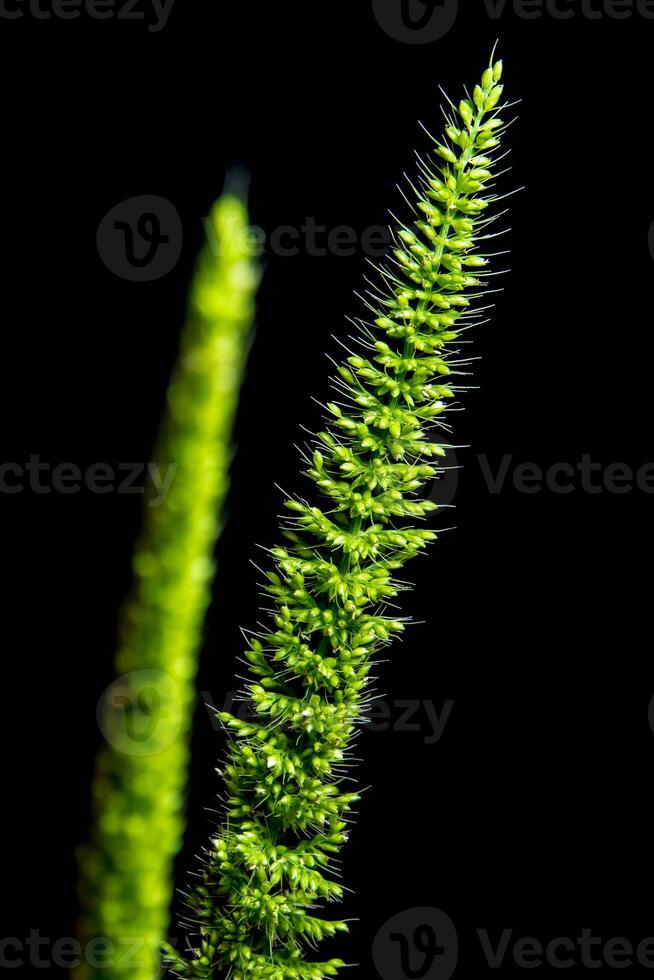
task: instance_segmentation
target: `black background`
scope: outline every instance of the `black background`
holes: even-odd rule
[[[423,904],[447,911],[460,934],[460,973],[487,971],[474,930],[514,928],[514,937],[577,936],[585,926],[604,938],[651,936],[653,736],[647,710],[654,688],[650,636],[651,495],[587,491],[518,493],[509,476],[501,493],[490,494],[475,456],[484,453],[495,470],[505,453],[546,468],[556,462],[642,465],[651,461],[652,272],[651,58],[654,20],[520,17],[508,7],[496,21],[480,2],[460,13],[447,36],[427,44],[404,44],[381,30],[369,2],[211,4],[177,0],[165,29],[153,34],[142,21],[0,19],[0,71],[3,95],[3,282],[2,460],[117,464],[149,460],[184,311],[185,295],[205,216],[231,162],[249,168],[252,220],[269,234],[281,225],[352,226],[359,234],[402,204],[394,183],[412,164],[412,146],[425,146],[417,121],[438,128],[439,83],[457,97],[462,83],[475,83],[498,35],[509,96],[523,99],[511,137],[513,170],[503,188],[527,187],[511,199],[510,269],[492,319],[475,335],[475,385],[455,419],[460,472],[454,530],[409,569],[416,586],[404,605],[417,621],[380,671],[379,689],[390,698],[455,702],[441,741],[428,745],[423,732],[369,731],[362,738],[360,780],[368,786],[345,858],[346,914],[359,920],[337,947],[357,977],[374,977],[371,941],[391,914]],[[130,584],[130,549],[139,525],[141,499],[133,494],[33,493],[1,494],[9,609],[24,601],[4,657],[19,673],[7,683],[7,845],[18,863],[4,935],[26,935],[12,916],[27,912],[28,925],[53,938],[72,935],[75,914],[73,850],[86,833],[98,698],[110,680],[117,605]],[[311,256],[302,247],[295,257],[267,254],[255,343],[239,415],[228,523],[219,547],[220,569],[198,684],[219,703],[233,687],[240,627],[256,620],[257,545],[275,542],[280,485],[296,488],[298,425],[318,420],[311,397],[326,394],[331,333],[344,333],[364,267],[363,256]],[[160,194],[178,208],[184,231],[181,259],[169,274],[151,283],[127,282],[105,267],[96,248],[97,225],[114,204],[138,194]],[[206,832],[222,741],[199,706],[189,804],[190,829],[178,881]]]

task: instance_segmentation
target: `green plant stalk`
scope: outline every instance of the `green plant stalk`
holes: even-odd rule
[[[214,570],[213,551],[220,530],[219,512],[227,491],[231,434],[251,331],[258,274],[247,254],[247,211],[241,199],[227,193],[214,204],[209,221],[209,239],[200,256],[193,281],[178,362],[167,395],[167,405],[155,457],[161,472],[174,472],[167,494],[160,503],[150,494],[145,511],[144,527],[134,555],[134,589],[124,608],[115,666],[117,679],[102,702],[99,718],[106,740],[98,756],[93,790],[94,826],[91,841],[81,852],[81,908],[80,935],[84,947],[98,938],[108,941],[76,971],[79,980],[92,976],[104,980],[152,980],[160,975],[160,945],[168,930],[174,856],[181,845],[190,728],[195,700],[194,680]]]
[[[370,695],[370,667],[381,649],[405,628],[403,619],[393,611],[392,601],[407,586],[394,575],[437,536],[434,530],[413,526],[436,507],[420,493],[439,472],[437,461],[445,451],[430,431],[448,428],[442,420],[448,403],[461,389],[452,382],[468,362],[455,349],[462,332],[479,320],[471,301],[483,295],[485,282],[476,277],[489,261],[481,243],[490,221],[485,208],[497,198],[490,190],[503,123],[499,118],[502,64],[491,62],[471,98],[450,107],[444,141],[433,146],[438,163],[434,169],[422,162],[415,192],[415,224],[396,228],[393,260],[380,268],[376,289],[369,294],[370,321],[357,320],[356,350],[338,368],[338,401],[328,404],[329,422],[304,454],[313,488],[310,499],[286,499],[293,517],[285,532],[286,545],[271,549],[276,568],[267,574],[266,592],[274,605],[271,627],[252,638],[246,653],[251,678],[242,696],[252,703],[253,719],[245,721],[224,712],[218,714],[230,734],[225,771],[227,811],[210,844],[201,882],[187,899],[188,954],[168,950],[169,963],[180,976],[237,980],[319,980],[345,965],[338,958],[320,962],[306,958],[317,942],[347,928],[344,922],[316,914],[318,903],[339,901],[344,889],[335,879],[334,861],[346,840],[346,817],[360,796],[343,788],[349,749]]]

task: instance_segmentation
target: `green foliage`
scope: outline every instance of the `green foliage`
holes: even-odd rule
[[[250,720],[219,714],[230,735],[225,777],[227,812],[211,843],[201,882],[188,897],[186,926],[192,938],[187,959],[168,949],[172,969],[185,977],[242,980],[316,980],[337,973],[342,961],[313,962],[304,958],[308,948],[346,928],[346,923],[319,914],[318,905],[340,900],[344,889],[335,878],[334,861],[347,838],[347,816],[359,797],[344,784],[348,752],[368,695],[370,663],[405,626],[391,605],[404,586],[395,574],[437,536],[434,530],[414,525],[436,508],[420,491],[439,473],[438,460],[445,452],[432,431],[445,428],[443,415],[459,389],[453,381],[467,362],[455,350],[462,332],[479,319],[470,302],[483,294],[485,284],[478,276],[489,260],[482,242],[490,222],[485,209],[497,198],[490,191],[495,153],[504,124],[499,117],[502,65],[492,62],[470,99],[451,109],[443,142],[434,144],[435,168],[422,163],[415,196],[416,224],[397,228],[392,261],[380,269],[375,292],[369,294],[372,322],[357,321],[357,348],[338,368],[338,400],[328,405],[329,421],[304,456],[313,488],[310,500],[287,499],[290,521],[284,533],[285,544],[271,550],[276,568],[267,575],[266,591],[274,605],[270,630],[253,638],[246,653],[251,677],[243,694],[254,709]]]
[[[78,969],[79,980],[91,976],[105,980],[149,980],[160,975],[160,943],[167,932],[172,891],[172,864],[183,834],[183,802],[187,770],[189,729],[195,699],[194,682],[204,616],[210,599],[214,547],[219,531],[219,509],[227,491],[231,432],[254,313],[254,298],[258,277],[246,253],[247,212],[242,201],[227,194],[215,204],[210,217],[211,247],[208,243],[201,254],[193,283],[177,368],[168,392],[166,412],[156,454],[160,468],[175,467],[172,482],[163,502],[147,501],[144,529],[134,557],[134,591],[123,612],[120,643],[116,659],[117,680],[105,698],[100,723],[107,740],[98,756],[94,786],[95,825],[92,839],[81,855],[82,940],[86,943],[101,936],[112,944],[101,959],[109,964],[101,969],[85,963]]]

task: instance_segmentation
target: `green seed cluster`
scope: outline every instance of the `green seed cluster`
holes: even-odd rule
[[[193,283],[177,368],[168,392],[166,412],[156,455],[161,467],[176,467],[166,498],[157,506],[146,506],[144,529],[134,557],[134,591],[124,610],[115,670],[118,678],[106,697],[99,723],[107,739],[98,757],[93,790],[95,823],[92,839],[81,854],[81,938],[85,944],[102,939],[101,968],[84,961],[77,971],[77,980],[153,980],[160,975],[160,945],[168,930],[172,885],[172,864],[184,831],[183,807],[188,761],[188,735],[195,697],[194,683],[205,612],[211,597],[214,546],[218,535],[220,507],[227,490],[231,432],[253,319],[258,274],[247,255],[247,213],[243,202],[226,194],[214,205],[209,222],[211,240],[202,251]]]
[[[416,223],[397,228],[393,259],[379,270],[377,292],[370,294],[371,322],[357,320],[357,348],[338,369],[338,400],[328,405],[329,421],[305,456],[313,489],[312,500],[286,499],[291,515],[283,546],[272,549],[275,569],[267,574],[266,590],[274,605],[270,629],[252,639],[246,652],[251,677],[243,693],[254,709],[248,721],[223,712],[219,716],[230,733],[225,779],[228,810],[210,845],[201,883],[189,896],[186,925],[192,937],[187,958],[168,950],[173,969],[184,977],[247,980],[317,980],[337,973],[341,960],[317,961],[308,954],[318,942],[346,928],[345,923],[319,914],[318,905],[339,900],[344,890],[335,877],[334,861],[347,838],[347,816],[359,795],[344,788],[345,765],[369,689],[371,662],[404,626],[391,604],[403,587],[395,573],[437,536],[433,530],[413,526],[436,507],[420,493],[437,474],[444,448],[432,437],[457,389],[448,380],[462,365],[453,346],[478,315],[469,306],[485,285],[477,276],[489,259],[479,247],[490,219],[484,213],[495,196],[489,192],[494,156],[504,124],[499,116],[502,65],[492,62],[473,94],[447,115],[446,138],[432,147],[438,161],[433,167],[422,163],[416,191]]]

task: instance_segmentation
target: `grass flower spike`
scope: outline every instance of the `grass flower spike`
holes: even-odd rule
[[[195,699],[194,683],[205,614],[211,595],[214,547],[219,531],[220,507],[227,491],[231,433],[253,318],[257,274],[246,254],[247,213],[242,201],[227,194],[217,201],[209,218],[213,249],[208,243],[201,254],[193,284],[178,365],[168,393],[167,406],[156,455],[163,473],[173,466],[174,476],[163,502],[145,507],[145,527],[134,558],[135,585],[124,611],[116,667],[117,678],[104,701],[100,721],[106,740],[97,761],[94,791],[95,826],[92,839],[81,855],[81,937],[85,944],[98,937],[110,942],[106,968],[93,968],[84,962],[76,972],[80,980],[91,976],[105,980],[153,980],[160,975],[160,944],[167,933],[172,892],[172,864],[183,834],[183,801],[187,777],[188,737]]]
[[[486,211],[497,198],[491,191],[504,122],[500,118],[502,63],[490,64],[471,96],[446,111],[445,137],[432,145],[434,164],[423,163],[414,188],[414,224],[396,227],[393,256],[381,267],[368,303],[371,317],[356,320],[355,348],[338,368],[336,400],[327,406],[328,420],[304,455],[311,486],[308,497],[285,500],[290,516],[282,545],[271,550],[274,567],[267,575],[266,592],[273,605],[270,622],[252,637],[246,652],[251,677],[242,694],[253,706],[247,721],[222,712],[219,716],[230,734],[225,770],[226,812],[211,841],[199,883],[188,896],[186,921],[191,947],[185,955],[168,950],[174,971],[185,977],[242,980],[315,980],[337,973],[341,960],[318,961],[314,947],[348,926],[320,911],[320,905],[339,901],[343,891],[333,865],[347,838],[347,817],[359,797],[344,784],[346,762],[369,692],[371,663],[405,625],[391,604],[406,586],[398,576],[404,565],[437,536],[422,520],[437,506],[423,496],[426,484],[437,476],[444,451],[437,438],[448,406],[461,389],[455,379],[467,363],[456,350],[462,332],[480,320],[473,301],[484,295],[488,226],[497,216]]]

